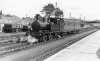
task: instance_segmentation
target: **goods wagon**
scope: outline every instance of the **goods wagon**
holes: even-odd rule
[[[23,25],[15,24],[4,24],[3,29],[2,31],[6,33],[13,32],[20,32],[27,31],[28,30],[27,26]]]

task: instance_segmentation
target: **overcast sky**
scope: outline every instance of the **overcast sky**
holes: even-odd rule
[[[2,10],[4,14],[7,14],[16,15],[20,17],[25,17],[27,13],[27,16],[34,17],[35,14],[40,13],[41,9],[42,11],[43,6],[49,4],[47,3],[51,3],[55,5],[55,2],[58,2],[58,6],[64,11],[64,17],[69,18],[69,13],[71,12],[72,13],[72,17],[74,17],[79,18],[81,13],[81,17],[84,18],[84,15],[88,21],[89,20],[100,19],[100,6],[99,8],[100,4],[100,0],[0,0],[0,10]]]

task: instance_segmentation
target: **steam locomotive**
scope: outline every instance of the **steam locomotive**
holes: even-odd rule
[[[49,40],[60,38],[66,36],[67,34],[76,33],[77,33],[84,28],[88,28],[91,27],[91,26],[83,21],[82,21],[78,19],[71,19],[57,18],[49,18],[41,17],[41,16],[37,14],[35,17],[36,19],[36,21],[35,21],[30,25],[31,27],[27,33],[26,31],[26,36],[35,37],[33,38],[38,39],[34,41],[32,40],[27,42],[33,43],[34,42],[40,42],[51,41]]]

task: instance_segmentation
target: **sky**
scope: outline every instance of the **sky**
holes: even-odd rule
[[[69,18],[70,17],[70,13],[72,14],[71,16],[76,18],[80,18],[80,14],[81,16],[81,17],[83,20],[85,15],[86,20],[91,20],[100,19],[100,6],[99,8],[100,4],[100,0],[0,0],[0,10],[2,10],[4,14],[8,14],[15,15],[22,18],[23,17],[27,16],[26,15],[30,17],[34,17],[34,15],[40,13],[40,12],[43,8],[43,7],[49,3],[51,3],[55,5],[55,2],[57,2],[60,9],[64,11],[64,16],[65,18]]]

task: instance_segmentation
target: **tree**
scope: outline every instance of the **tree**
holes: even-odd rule
[[[62,17],[63,15],[63,11],[58,8],[56,8],[55,11],[55,16],[58,17]]]
[[[49,4],[44,6],[42,11],[40,12],[45,12],[45,14],[49,19],[51,15],[54,15],[56,17],[63,17],[63,12],[60,8],[56,7],[54,7],[54,5],[50,3]]]
[[[0,15],[2,15],[2,9],[0,12]]]
[[[44,6],[42,12],[45,12],[48,17],[50,18],[51,14],[54,12],[55,8],[53,4],[49,3],[49,4]]]

